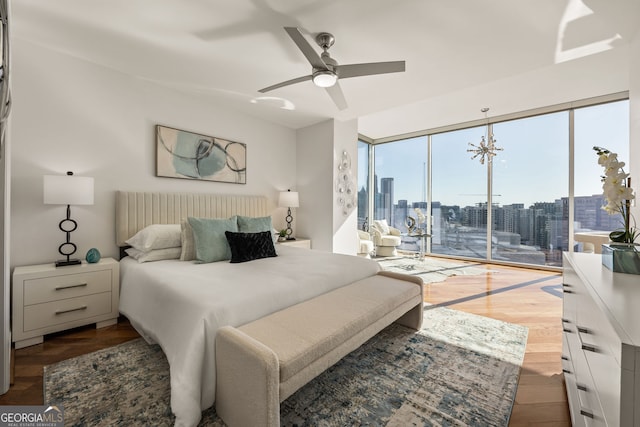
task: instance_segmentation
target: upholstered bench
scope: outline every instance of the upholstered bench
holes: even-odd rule
[[[280,403],[301,387],[368,340],[394,321],[417,330],[421,327],[423,311],[423,281],[418,277],[382,271],[376,275],[360,280],[236,328],[228,326],[219,329],[216,338],[216,412],[228,426],[280,426]]]

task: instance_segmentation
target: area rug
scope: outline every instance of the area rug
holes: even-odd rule
[[[516,392],[518,379],[527,339],[527,328],[446,308],[426,306],[423,330],[416,332],[399,325],[390,326],[301,389],[281,404],[281,424],[288,426],[342,426],[351,425],[388,426],[507,426]],[[167,360],[158,345],[149,346],[140,338],[130,342],[44,367],[44,403],[64,405],[65,426],[141,425],[172,426],[175,420],[169,408],[170,392]],[[224,426],[213,408],[204,412],[200,426]]]
[[[459,275],[477,275],[491,273],[489,270],[462,263],[434,258],[425,258],[421,259],[413,257],[394,257],[392,258],[384,258],[376,260],[384,270],[387,270],[421,277],[425,283],[435,283],[444,281],[449,277]]]

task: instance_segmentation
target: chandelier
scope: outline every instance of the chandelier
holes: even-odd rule
[[[498,147],[495,145],[496,141],[492,132],[488,132],[487,138],[483,135],[479,144],[467,143],[471,148],[467,149],[467,151],[475,154],[470,158],[473,160],[479,157],[480,159],[480,164],[484,166],[485,159],[489,162],[491,162],[497,151],[503,151],[503,148]],[[485,119],[487,119],[487,129],[489,129],[489,126],[487,117],[487,113],[490,109],[485,107],[480,110],[485,114]]]

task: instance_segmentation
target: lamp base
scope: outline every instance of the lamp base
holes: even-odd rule
[[[59,260],[55,262],[56,269],[58,267],[70,266],[73,265],[78,265],[82,263],[80,259],[70,259],[68,260]]]
[[[292,237],[287,237],[286,240],[289,241],[293,241],[297,239],[293,237]]]

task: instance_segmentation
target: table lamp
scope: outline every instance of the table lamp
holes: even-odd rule
[[[71,256],[76,252],[77,246],[70,239],[70,235],[77,227],[77,222],[70,217],[70,205],[92,205],[94,202],[94,177],[81,177],[75,176],[70,171],[65,175],[45,175],[43,181],[44,193],[44,204],[58,204],[67,205],[66,214],[66,218],[59,222],[59,226],[60,230],[66,233],[66,241],[59,246],[58,250],[61,255],[66,257],[66,259],[56,261],[56,267],[75,265],[82,263],[79,259],[71,259]]]
[[[296,240],[291,236],[293,231],[291,226],[293,219],[292,215],[291,208],[295,208],[299,207],[299,201],[298,192],[292,192],[290,189],[285,192],[281,192],[279,196],[279,207],[288,207],[286,219],[287,224],[286,233],[286,240]]]

